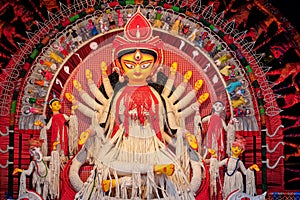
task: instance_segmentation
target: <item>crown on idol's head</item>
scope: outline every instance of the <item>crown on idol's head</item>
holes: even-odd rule
[[[246,142],[246,141],[243,137],[239,136],[238,135],[236,139],[232,144],[232,146],[237,146],[243,149],[244,150],[245,150]]]
[[[46,103],[49,105],[50,105],[54,102],[57,101],[61,102],[62,101],[58,98],[57,98],[55,93],[53,93],[53,98],[48,102]]]
[[[28,140],[29,149],[30,148],[37,147],[41,147],[43,142],[45,141],[38,138],[32,138]]]
[[[113,49],[114,47],[113,55],[114,59],[118,59],[119,52],[129,49],[145,49],[150,50],[156,53],[157,57],[156,64],[156,68],[153,70],[155,71],[158,65],[162,63],[163,47],[163,43],[158,36],[153,36],[153,30],[151,24],[145,16],[141,12],[139,7],[136,12],[129,20],[126,24],[124,28],[124,37],[117,35],[113,42]],[[119,68],[121,66],[116,66]]]

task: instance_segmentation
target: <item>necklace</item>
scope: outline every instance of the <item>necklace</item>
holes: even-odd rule
[[[43,165],[44,164],[46,171],[45,175],[42,176],[39,172],[38,168],[38,164],[36,160],[34,160],[36,166],[36,170],[39,177],[44,178],[48,175],[48,169],[45,162],[44,161],[43,159],[42,161]]]
[[[226,168],[226,169],[225,173],[229,176],[233,176],[233,175],[236,171],[238,167],[238,163],[240,159],[239,158],[236,160],[236,164],[234,169],[232,173],[230,175],[228,172],[228,165],[230,157],[227,159]]]

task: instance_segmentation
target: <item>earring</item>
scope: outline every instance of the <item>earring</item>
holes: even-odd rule
[[[119,82],[123,83],[125,79],[124,76],[120,75],[119,76]]]
[[[114,67],[113,70],[116,71],[119,76],[119,82],[123,83],[125,79],[123,75],[121,75],[120,69],[118,67]]]
[[[151,77],[153,78],[151,78],[154,83],[158,82],[157,81],[157,73],[156,73]]]
[[[155,84],[157,81],[157,75],[159,71],[162,71],[163,67],[161,66],[159,67],[158,67],[156,71],[152,77],[152,80]]]

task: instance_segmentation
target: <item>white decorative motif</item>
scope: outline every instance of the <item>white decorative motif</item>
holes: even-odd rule
[[[64,66],[64,71],[68,74],[70,74],[70,70],[69,66]]]
[[[47,11],[48,15],[48,18],[50,22],[51,22],[54,27],[55,24],[56,26],[59,21],[58,16],[57,16],[51,12]]]
[[[266,135],[271,138],[275,136],[279,130],[280,128],[284,128],[284,126],[283,125],[279,125],[276,129],[274,133],[273,134],[269,134],[268,131],[268,129],[262,129],[262,131],[266,131]]]
[[[236,22],[235,24],[235,20],[233,20],[229,22],[225,25],[224,30],[224,32],[227,34],[231,34],[235,28]]]
[[[4,149],[3,151],[0,147],[0,152],[2,153],[6,153],[10,150],[14,148],[12,146],[11,148],[8,144],[5,151]]]
[[[214,75],[212,79],[213,84],[216,84],[219,80],[217,75]]]
[[[205,72],[207,72],[209,67],[210,67],[210,63],[209,63],[205,66],[204,71]]]
[[[234,191],[227,196],[225,200],[242,200],[244,198],[251,200],[265,200],[266,192],[263,193],[263,194],[255,196],[252,196],[242,192],[241,193],[238,189]]]
[[[55,83],[59,85],[60,85],[61,88],[63,88],[62,82],[57,78],[56,77]]]
[[[266,163],[267,167],[267,168],[271,169],[275,169],[280,161],[280,159],[284,159],[286,157],[284,156],[280,156],[277,160],[274,165],[270,166],[269,163],[269,159],[265,160],[267,161],[262,161],[262,163]]]
[[[29,41],[30,45],[34,45],[38,43],[39,42],[39,38],[35,36],[35,33],[30,32],[26,32],[27,36],[29,39]]]
[[[92,42],[90,43],[90,47],[92,50],[96,50],[98,48],[98,44],[96,42]]]
[[[8,136],[9,134],[9,127],[6,127],[6,133],[4,133],[1,131],[0,130],[0,135],[3,136]]]
[[[271,107],[267,107],[265,113],[267,114],[265,115],[271,116],[275,116],[279,114],[279,113],[283,111],[283,110],[279,108],[276,106],[269,106]],[[273,98],[272,97],[273,101],[274,101],[277,99]],[[276,96],[275,94],[274,96]]]
[[[183,50],[182,49],[185,45],[185,43],[182,39],[181,42],[181,43],[179,47],[179,50]]]
[[[278,147],[280,144],[284,145],[284,142],[278,142],[274,148],[273,149],[269,149],[269,148],[268,144],[264,145],[262,145],[262,147],[266,147],[266,148],[269,153],[273,153]]]
[[[40,195],[33,191],[30,191],[26,189],[26,192],[18,197],[18,200],[24,199],[37,200],[43,200],[43,199]]]
[[[2,169],[9,167],[7,166],[14,163],[7,160],[5,165],[0,164],[0,168],[4,168]]]
[[[195,49],[192,53],[193,55],[193,59],[195,59],[195,57],[199,55],[199,52],[196,50]]]
[[[213,13],[213,4],[211,4],[211,5],[206,7],[203,11],[202,14],[205,19],[210,19]]]
[[[244,53],[251,52],[252,51],[255,44],[255,42],[249,42],[244,44],[243,43],[243,48],[242,52]]]
[[[237,34],[234,34],[233,38],[235,39],[234,42],[237,43],[243,43],[244,41],[245,35],[246,37],[247,29],[246,31],[235,33]]]
[[[75,53],[75,56],[76,54],[82,63],[82,59],[78,53]]]
[[[201,9],[201,2],[202,4],[201,0],[196,0],[198,1],[193,1],[193,2],[190,7],[192,11],[192,12],[197,13],[199,13]]]
[[[71,14],[71,10],[64,4],[60,2],[59,1],[60,9],[60,13],[61,11],[62,15],[66,15],[69,16]]]
[[[216,15],[215,16],[213,19],[214,24],[217,25],[221,25],[223,23],[224,19],[224,14],[225,16],[224,11],[221,12]]]

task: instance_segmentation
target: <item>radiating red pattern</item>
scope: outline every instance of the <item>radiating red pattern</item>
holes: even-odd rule
[[[14,138],[14,153],[14,167],[19,166],[25,168],[28,166],[30,159],[26,145],[27,139],[29,139],[32,135],[37,133],[30,131],[19,132],[16,126]],[[257,163],[261,162],[261,153],[260,155],[261,147],[260,138],[261,137],[257,136],[254,142],[252,137],[247,137],[247,144],[246,151],[244,154],[244,159],[247,167],[253,163],[255,157]],[[277,191],[283,189],[283,172],[279,169],[283,169],[283,162],[280,162],[279,166],[273,170],[268,169],[268,183],[270,180],[270,184],[267,188],[271,191]],[[7,191],[8,186],[7,181],[8,173],[6,169],[0,169],[0,200],[4,195],[2,191]],[[269,128],[269,132],[273,133],[277,126],[280,125],[280,116],[275,116],[277,117],[272,117],[267,120],[267,127]],[[2,132],[6,132],[6,129],[9,125],[10,116],[1,117],[0,124],[0,129]],[[272,149],[277,143],[277,142],[282,141],[283,136],[282,131],[279,131],[277,137],[274,139],[268,139],[267,142]],[[268,156],[271,165],[274,164],[276,160],[281,154],[277,152],[283,152],[283,147],[280,146],[278,150]],[[4,150],[9,142],[9,137],[5,136],[0,138],[0,148]],[[18,176],[14,175],[14,195],[17,196],[18,184]],[[5,164],[9,154],[1,154],[0,159],[0,164]],[[7,67],[7,74],[10,74],[11,70],[10,66],[14,66],[15,59],[11,59],[9,64]],[[0,75],[0,82],[3,83],[8,80],[7,79],[6,75]],[[257,181],[259,187],[261,179],[261,174],[259,171],[257,174]],[[2,94],[2,87],[0,87],[0,94]],[[194,2],[189,0],[188,3],[191,4]],[[62,76],[67,80],[68,76]],[[262,4],[258,4],[259,6],[263,8]],[[209,111],[205,109],[205,113],[208,113]],[[298,104],[296,102],[295,104],[291,104],[291,106]],[[208,107],[208,104],[202,107]],[[285,127],[285,130],[288,130],[288,127]],[[21,143],[21,149],[18,147]],[[254,149],[254,143],[257,146]],[[10,106],[10,102],[6,105]],[[70,4],[69,0],[66,3]],[[256,4],[259,1],[255,1]],[[66,110],[68,109],[66,105]],[[28,177],[28,182],[30,180]],[[266,41],[264,44],[269,41]],[[292,87],[296,87],[295,85]]]

